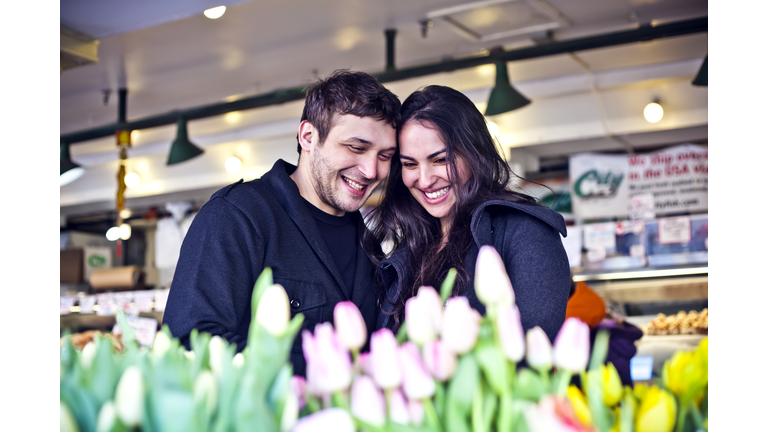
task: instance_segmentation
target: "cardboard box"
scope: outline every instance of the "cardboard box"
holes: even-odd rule
[[[75,284],[84,282],[84,253],[83,249],[60,250],[60,283],[70,283]]]

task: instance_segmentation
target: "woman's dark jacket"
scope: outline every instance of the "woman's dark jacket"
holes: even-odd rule
[[[473,212],[471,220],[471,231],[474,241],[466,257],[465,266],[469,278],[473,281],[477,255],[482,245],[493,245],[503,259],[515,293],[515,302],[520,311],[522,323],[525,331],[539,325],[553,341],[564,321],[571,283],[569,262],[560,235],[566,236],[565,222],[560,214],[544,206],[519,203],[503,200],[493,200],[483,204]],[[393,301],[397,298],[404,276],[415,274],[414,262],[407,247],[401,247],[381,263],[380,270],[387,299]],[[394,317],[387,314],[395,307],[385,299],[377,321],[377,328],[394,328]],[[464,294],[473,308],[484,314],[485,309],[471,286]]]

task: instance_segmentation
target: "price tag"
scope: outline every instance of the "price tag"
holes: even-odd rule
[[[143,346],[148,347],[152,346],[157,331],[158,321],[151,318],[136,317],[126,316],[127,320],[129,324],[135,332],[137,341]],[[112,333],[115,334],[122,334],[122,330],[118,324],[114,325]]]
[[[590,262],[597,262],[604,261],[606,257],[606,253],[605,249],[601,248],[591,248],[593,249],[588,249],[587,254],[587,260]]]
[[[635,356],[630,359],[630,374],[632,380],[650,380],[652,377],[653,357],[649,356]]]
[[[155,303],[154,307],[155,311],[164,311],[165,309],[170,289],[162,289],[160,290],[154,290],[154,299]]]
[[[60,297],[60,315],[64,315],[69,314],[71,313],[71,309],[74,304],[74,297],[68,296],[64,296]]]
[[[645,194],[640,194],[630,197],[630,203],[629,207],[630,219],[635,220],[653,219],[655,217],[654,198],[652,193],[643,193]]]
[[[139,312],[151,312],[152,310],[154,298],[154,291],[136,291],[134,294],[134,302]]]
[[[80,298],[80,314],[90,314],[94,313],[94,306],[96,302],[96,296],[92,295],[88,295]]]
[[[662,244],[689,243],[691,240],[691,224],[690,217],[686,216],[677,217],[663,218],[658,220],[659,236],[659,243]]]
[[[133,298],[133,292],[123,292],[121,293],[115,293],[113,299],[114,297],[115,310],[121,310],[128,314]]]
[[[610,223],[592,224],[583,226],[584,238],[584,247],[587,249],[599,249],[610,250],[616,248],[616,224],[611,222]]]
[[[97,315],[103,316],[106,315],[114,315],[115,311],[115,302],[113,298],[113,294],[109,293],[103,293],[101,294],[97,294],[97,304],[98,306]]]

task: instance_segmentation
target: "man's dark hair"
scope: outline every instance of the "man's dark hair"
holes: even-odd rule
[[[351,114],[360,117],[371,117],[377,120],[382,120],[396,128],[399,122],[399,113],[401,104],[397,96],[387,89],[372,76],[363,72],[355,72],[343,69],[335,71],[325,78],[314,83],[308,87],[301,121],[308,120],[318,131],[320,144],[324,143],[337,115]],[[297,150],[300,155],[302,149],[297,136]]]

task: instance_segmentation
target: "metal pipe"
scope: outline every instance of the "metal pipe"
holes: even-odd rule
[[[125,124],[126,122],[127,92],[127,88],[119,88],[118,111],[118,124]]]
[[[395,37],[397,32],[394,28],[385,30],[386,42],[386,65],[385,72],[395,72]]]
[[[653,27],[648,26],[636,29],[551,43],[532,47],[495,53],[488,55],[448,61],[392,71],[386,71],[373,75],[382,83],[391,82],[478,66],[502,61],[507,62],[608,47],[625,44],[708,31],[708,16],[689,20],[663,24]],[[231,102],[213,104],[180,111],[175,111],[129,122],[120,127],[131,130],[144,129],[172,124],[182,115],[188,120],[192,120],[224,114],[228,112],[262,107],[300,100],[304,98],[305,86],[280,90]],[[61,140],[69,144],[86,141],[113,135],[118,127],[117,123],[105,126],[61,135]]]

